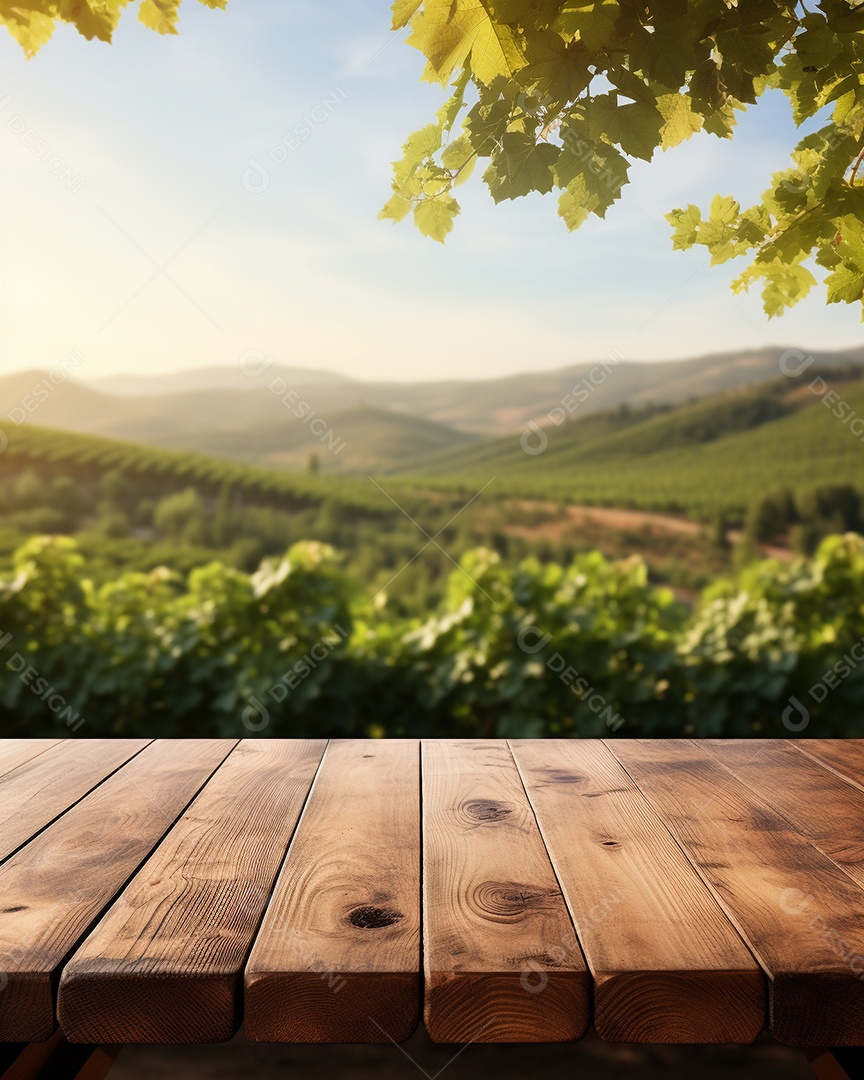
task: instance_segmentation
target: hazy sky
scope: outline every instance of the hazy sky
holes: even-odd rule
[[[185,0],[179,36],[164,38],[143,28],[129,9],[111,46],[85,40],[63,25],[36,58],[28,62],[5,33],[0,43],[0,188],[3,232],[0,372],[51,364],[75,347],[87,356],[80,377],[236,362],[245,349],[261,349],[285,363],[330,368],[358,377],[409,379],[443,376],[486,376],[596,359],[614,349],[631,359],[667,358],[776,343],[815,347],[848,346],[862,340],[858,308],[824,305],[821,290],[781,320],[767,321],[757,296],[733,297],[725,286],[735,269],[707,268],[705,256],[672,252],[663,212],[691,200],[704,206],[716,190],[751,200],[785,161],[796,138],[784,98],[767,100],[742,121],[734,144],[705,135],[630,171],[635,180],[605,222],[592,221],[571,236],[557,217],[554,197],[536,197],[494,207],[478,177],[459,189],[463,212],[445,248],[420,236],[407,220],[399,225],[375,219],[389,192],[390,163],[407,133],[431,119],[442,90],[418,81],[423,58],[389,30],[389,10],[384,2],[314,4],[289,0],[230,0],[224,13]],[[277,163],[267,155],[309,115],[323,119]],[[252,157],[267,165],[270,180],[262,191],[258,175],[242,180]]]

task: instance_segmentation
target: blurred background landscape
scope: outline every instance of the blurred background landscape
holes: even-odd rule
[[[549,200],[551,165],[520,187],[519,160],[505,173],[518,197],[495,205],[477,179],[459,188],[460,217],[444,245],[378,215],[393,198],[392,167],[407,136],[442,107],[442,86],[421,81],[425,60],[392,25],[388,3],[211,0],[173,5],[144,7],[156,35],[127,12],[109,44],[95,33],[116,4],[65,5],[93,40],[62,24],[34,58],[24,54],[49,21],[7,4],[20,38],[0,37],[0,162],[4,248],[0,284],[0,731],[4,737],[864,737],[864,342],[858,310],[864,273],[816,287],[777,323],[757,294],[731,290],[746,261],[670,235],[674,207],[716,207],[699,225],[721,245],[739,205],[756,203],[799,139],[813,137],[806,180],[859,197],[842,139],[820,143],[819,125],[864,109],[857,67],[835,93],[823,78],[848,75],[833,37],[809,47],[817,11],[801,11],[805,58],[793,103],[763,71],[791,42],[753,21],[727,33],[697,70],[714,101],[703,117],[680,96],[681,4],[657,12],[626,44],[643,52],[650,115],[632,132],[604,73],[576,56],[583,41],[613,57],[601,25],[618,4],[557,5],[575,27],[550,63],[542,36],[496,146],[527,124],[528,158],[558,154],[541,84],[565,81],[562,107],[602,81],[582,177],[624,136],[628,190],[613,206],[608,168],[583,200],[603,208],[570,236]],[[228,1044],[200,1047],[125,1046],[112,1073],[116,1080],[229,1079],[329,1071],[343,1078],[612,1076],[782,1079],[810,1076],[803,1054],[764,1039],[752,1047],[608,1046],[592,1034],[577,1045],[435,1047],[420,1029],[404,1047]],[[823,268],[864,251],[859,219],[821,233]],[[806,294],[808,242],[781,253],[792,268],[777,296]],[[813,222],[809,183],[794,182],[768,203]],[[725,18],[764,18],[754,5],[725,4]],[[744,222],[769,244],[768,211]]]
[[[161,36],[124,17],[110,45],[61,26],[32,61],[10,37],[1,39],[0,145],[5,239],[0,377],[0,720],[7,734],[323,735],[859,735],[864,688],[864,442],[864,354],[857,312],[816,288],[778,323],[770,322],[757,295],[729,291],[741,260],[717,266],[704,249],[672,250],[667,212],[730,191],[746,206],[801,135],[783,92],[769,88],[753,110],[738,110],[734,141],[702,132],[648,161],[633,157],[626,196],[570,236],[540,193],[495,205],[473,180],[458,189],[462,213],[445,246],[378,217],[403,140],[441,104],[441,88],[420,80],[424,59],[391,30],[388,6],[247,0],[220,10],[184,3],[179,33]]]
[[[5,633],[0,701],[12,731],[50,733],[58,724],[95,733],[342,733],[354,735],[857,734],[864,687],[862,443],[864,436],[864,349],[824,352],[769,348],[675,361],[630,364],[613,355],[592,363],[483,380],[361,381],[325,371],[288,368],[253,350],[234,366],[82,380],[74,353],[53,367],[0,377],[5,450],[0,456],[0,627]]]

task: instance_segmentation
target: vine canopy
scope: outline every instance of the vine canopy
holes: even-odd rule
[[[633,162],[673,148],[698,132],[731,139],[739,112],[756,105],[769,88],[785,93],[802,137],[756,204],[745,208],[731,195],[716,195],[707,209],[691,204],[668,213],[675,248],[707,247],[714,265],[745,255],[749,262],[732,284],[735,291],[759,286],[767,315],[778,315],[806,295],[822,275],[829,303],[864,303],[864,64],[864,0],[596,0],[395,0],[392,25],[427,59],[422,78],[445,87],[445,100],[433,120],[408,137],[394,166],[392,192],[380,215],[398,221],[410,215],[422,233],[443,243],[461,209],[454,191],[480,163],[483,181],[496,202],[532,194],[558,192],[558,213],[568,229],[575,230],[591,215],[602,217],[620,197]],[[127,0],[0,0],[0,19],[30,56],[50,37],[57,20],[71,23],[86,37],[109,41]],[[180,0],[142,0],[137,11],[144,24],[162,33],[175,33]],[[225,7],[227,0],[200,0],[212,9]]]
[[[745,254],[751,260],[732,286],[737,290],[760,284],[766,313],[776,316],[811,290],[817,265],[825,272],[828,302],[860,303],[864,297],[864,169],[857,175],[864,141],[864,2],[825,0],[810,6],[779,0],[604,0],[397,0],[393,7],[393,28],[409,27],[408,42],[427,57],[423,78],[448,88],[447,98],[434,120],[409,137],[394,168],[393,192],[381,215],[398,220],[411,213],[419,230],[443,242],[460,210],[454,191],[481,162],[482,178],[496,202],[533,193],[558,192],[558,212],[567,228],[575,231],[591,214],[602,217],[621,195],[632,163],[671,149],[700,131],[731,139],[739,112],[755,105],[770,87],[782,91],[789,99],[795,124],[806,129],[787,166],[775,173],[758,203],[744,208],[732,195],[716,196],[706,210],[692,204],[668,213],[675,248],[707,247],[714,265]]]

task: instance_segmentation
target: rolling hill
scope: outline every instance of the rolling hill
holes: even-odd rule
[[[177,432],[170,440],[171,448],[230,458],[253,464],[297,470],[305,470],[313,453],[322,472],[348,471],[359,472],[378,471],[416,456],[461,446],[472,441],[472,437],[436,422],[387,410],[359,406],[330,414],[326,419],[326,430],[321,437],[313,434],[308,425],[297,422],[286,425],[284,418],[244,429],[234,430]]]
[[[301,467],[319,445],[296,413],[302,404],[307,417],[313,411],[346,447],[339,455],[319,453],[323,468],[350,471],[391,468],[436,451],[466,447],[469,437],[488,439],[520,431],[530,420],[549,426],[551,414],[577,389],[593,386],[574,414],[580,421],[625,406],[634,409],[649,405],[674,405],[777,378],[782,348],[769,348],[683,360],[648,363],[584,364],[490,380],[453,380],[417,383],[357,382],[336,373],[272,366],[255,378],[242,374],[238,367],[217,367],[150,376],[116,376],[87,383],[69,380],[50,389],[26,421],[48,427],[230,457],[259,464]],[[9,428],[8,417],[22,418],[22,402],[33,400],[34,388],[45,381],[45,372],[31,371],[0,377],[0,427]],[[808,375],[841,367],[864,369],[864,348],[818,353]]]
[[[251,376],[243,373],[238,366],[210,366],[167,373],[139,375],[123,373],[96,379],[89,385],[102,393],[118,396],[164,396],[179,393],[196,393],[214,389],[249,390]],[[268,378],[281,377],[288,385],[295,386],[338,384],[352,381],[347,376],[327,370],[286,366],[272,363],[265,370]],[[248,365],[252,371],[263,365],[258,356],[250,358]]]
[[[366,408],[342,414],[341,436],[357,441],[358,451],[397,497],[422,506],[436,490],[449,499],[485,488],[484,503],[500,498],[636,508],[685,514],[704,519],[721,512],[739,520],[750,503],[767,492],[785,486],[797,492],[840,481],[864,488],[864,378],[847,372],[825,378],[844,408],[840,417],[801,380],[781,379],[759,386],[728,391],[678,406],[623,406],[547,428],[548,444],[543,453],[525,453],[519,435],[447,445],[452,433],[434,424]],[[46,430],[28,423],[10,432],[9,448],[0,458],[0,475],[40,464],[76,475],[113,469],[145,483],[153,498],[191,483],[213,493],[225,484],[288,510],[335,500],[346,509],[381,510],[389,504],[373,483],[360,476],[312,476],[306,472],[244,464],[227,457],[149,447],[125,441]],[[259,446],[251,436],[237,434],[234,456],[269,453],[271,433],[263,428]],[[309,452],[307,444],[284,447],[285,458]],[[423,445],[431,452],[412,459],[408,450]],[[375,470],[370,463],[387,459],[389,468]]]
[[[458,451],[440,453],[409,464],[399,473],[403,481],[472,492],[494,481],[495,493],[528,498],[542,497],[575,503],[644,508],[707,518],[720,512],[740,519],[749,504],[771,490],[787,487],[797,492],[832,483],[849,483],[864,489],[864,379],[837,374],[825,381],[843,403],[842,417],[804,383],[785,379],[759,387],[736,390],[672,408],[619,409],[547,429],[548,445],[542,453],[525,453],[519,435],[476,443]]]

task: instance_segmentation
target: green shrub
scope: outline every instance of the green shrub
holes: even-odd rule
[[[251,574],[216,561],[183,573],[162,568],[124,573],[98,588],[84,575],[84,561],[72,539],[39,537],[17,549],[12,575],[0,584],[0,723],[6,735],[51,735],[79,729],[86,735],[460,736],[564,736],[789,735],[783,716],[794,699],[806,706],[808,735],[861,735],[864,680],[864,566],[864,539],[850,534],[828,538],[813,557],[784,565],[765,559],[710,587],[692,613],[650,582],[641,558],[610,562],[597,552],[578,555],[564,567],[530,558],[510,564],[488,549],[469,550],[449,576],[445,601],[425,619],[397,615],[384,593],[361,589],[342,572],[336,551],[318,542],[295,543],[283,557],[267,559]]]

